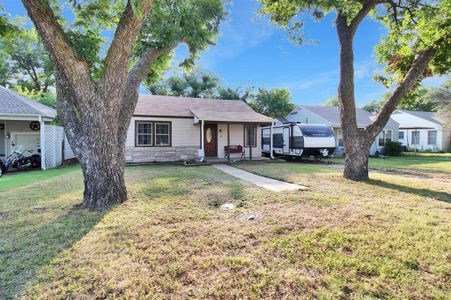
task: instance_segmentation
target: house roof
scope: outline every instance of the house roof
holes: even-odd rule
[[[301,107],[306,109],[310,111],[333,124],[337,125],[341,124],[339,107],[335,106],[306,106],[302,105]],[[371,118],[371,114],[363,109],[357,108],[356,109],[357,124],[361,126],[366,126],[372,123]]]
[[[443,125],[443,123],[436,112],[414,111],[408,110],[396,110],[395,113],[398,112],[402,112],[413,115],[420,118],[424,119],[428,121],[439,125]]]
[[[201,120],[210,121],[252,123],[271,123],[273,119],[256,112],[244,102],[240,100],[228,100],[206,99],[181,97],[150,95],[140,95],[134,115],[149,116],[174,117],[196,117]]]
[[[35,101],[27,98],[16,93],[4,87],[0,86],[0,115],[24,115],[49,117],[53,118],[56,117],[56,110]]]

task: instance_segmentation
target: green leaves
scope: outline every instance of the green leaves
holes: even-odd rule
[[[276,88],[269,90],[265,88],[259,88],[258,92],[255,95],[249,104],[254,110],[267,116],[275,118],[281,118],[285,117],[295,108],[295,104],[291,102],[291,95],[289,90],[285,88]]]
[[[0,59],[3,63],[0,63],[0,75],[1,79],[0,84],[5,85],[21,86],[31,91],[41,92],[45,92],[54,84],[55,80],[53,69],[48,55],[39,37],[34,29],[27,30],[22,29],[15,32],[14,34],[10,33],[0,38]],[[17,28],[25,22],[16,19],[14,22]]]
[[[451,1],[447,0],[430,2],[422,1],[402,1],[401,7],[393,7],[386,3],[386,14],[374,16],[379,20],[385,24],[389,30],[388,36],[382,39],[381,43],[375,48],[377,56],[379,62],[388,65],[385,69],[386,73],[390,74],[393,82],[398,82],[403,79],[406,73],[414,62],[417,54],[429,48],[433,48],[437,50],[436,54],[423,75],[424,77],[443,74],[449,72],[451,64],[451,58],[449,54],[451,50]]]

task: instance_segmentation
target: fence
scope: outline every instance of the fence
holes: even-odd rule
[[[44,150],[42,154],[42,158],[44,161],[43,167],[46,169],[53,168],[60,166],[64,160],[70,159],[75,157],[65,136],[63,127],[59,126],[45,124],[41,132],[43,135],[45,145],[42,150]]]

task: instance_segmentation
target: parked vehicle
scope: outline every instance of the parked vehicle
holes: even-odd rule
[[[296,157],[313,157],[317,159],[330,157],[335,152],[336,142],[334,134],[331,128],[325,125],[317,124],[309,124],[289,123],[278,125],[273,127],[273,156]],[[262,130],[262,152],[266,155],[270,155],[270,127],[264,127]]]
[[[28,150],[23,151],[23,150],[19,148],[14,150],[4,161],[0,159],[0,178],[4,174],[11,168],[15,168],[21,170],[31,168],[35,168],[40,167],[41,163],[41,158],[40,154],[34,154]],[[40,149],[37,151],[40,152]]]

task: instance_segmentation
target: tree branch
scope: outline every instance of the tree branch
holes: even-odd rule
[[[30,17],[39,33],[51,57],[55,68],[57,68],[66,76],[67,84],[76,95],[78,99],[85,99],[94,94],[95,92],[94,84],[90,76],[90,71],[87,62],[79,56],[70,44],[61,26],[58,22],[50,6],[44,0],[22,0],[23,3]],[[86,95],[86,91],[89,91],[89,95]]]
[[[419,53],[414,63],[402,81],[394,91],[387,101],[382,107],[378,113],[372,124],[365,129],[365,134],[367,139],[372,140],[376,137],[388,121],[392,113],[404,96],[414,88],[417,82],[422,79],[423,74],[425,70],[437,51],[435,48],[432,47],[420,53]]]
[[[151,9],[153,0],[140,1],[142,2],[140,9],[141,17],[138,17],[134,11],[129,0],[122,16],[119,22],[111,45],[106,56],[104,69],[100,83],[101,90],[112,98],[121,98],[124,85],[126,84],[129,64],[132,48],[137,36]],[[122,73],[118,77],[118,72]]]
[[[139,87],[144,78],[150,71],[152,65],[155,61],[157,59],[164,54],[170,51],[173,48],[159,48],[155,49],[149,48],[143,54],[130,72],[124,94],[122,98],[119,119],[119,131],[118,138],[120,139],[125,138],[125,134],[127,130],[129,121],[135,110],[139,95]]]
[[[385,2],[382,0],[369,0],[367,1],[363,1],[363,7],[359,10],[357,14],[351,22],[349,26],[348,26],[351,31],[351,34],[354,35],[358,27],[363,20],[374,7],[379,3]]]

